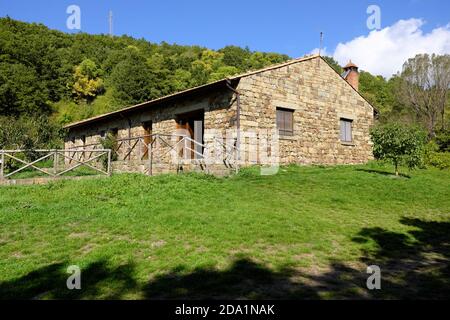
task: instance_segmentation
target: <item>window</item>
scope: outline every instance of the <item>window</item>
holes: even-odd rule
[[[352,142],[352,120],[340,118],[340,140],[343,142]]]
[[[277,128],[280,135],[293,135],[293,115],[294,111],[289,109],[279,108],[277,108],[276,112]]]

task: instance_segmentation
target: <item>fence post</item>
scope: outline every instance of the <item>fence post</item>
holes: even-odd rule
[[[137,142],[138,152],[138,160],[141,161],[142,159],[142,141],[141,139],[143,138],[138,138],[138,144]]]
[[[54,169],[54,175],[58,174],[57,173],[58,167],[58,156],[56,148],[54,151],[54,166],[53,171]]]
[[[149,175],[152,176],[153,174],[152,170],[153,162],[153,149],[152,147],[154,139],[149,144],[147,148],[149,153]]]
[[[4,177],[4,163],[5,159],[4,155],[4,151],[0,151],[1,155],[1,159],[0,162],[1,160],[0,169],[0,179],[3,179]]]
[[[108,176],[111,176],[112,172],[112,168],[111,157],[112,150],[110,149],[108,152],[108,166],[107,173],[108,171]]]

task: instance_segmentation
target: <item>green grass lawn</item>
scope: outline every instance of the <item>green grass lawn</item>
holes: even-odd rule
[[[0,188],[0,298],[77,298],[150,298],[294,298],[326,299],[331,298],[449,298],[450,291],[450,172],[432,169],[409,172],[407,177],[394,177],[386,172],[392,168],[372,164],[364,166],[309,167],[290,166],[281,168],[279,174],[272,176],[260,176],[257,168],[244,169],[237,176],[222,178],[192,174],[150,177],[137,174],[117,174],[108,179],[73,181],[60,181],[46,185],[6,187]],[[366,267],[373,264],[380,266],[382,274],[381,290],[371,291],[366,288]],[[67,269],[69,265],[79,265],[82,273],[82,290],[66,289]]]

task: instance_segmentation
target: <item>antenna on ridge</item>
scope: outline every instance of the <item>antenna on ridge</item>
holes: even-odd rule
[[[323,32],[320,32],[320,41],[319,52],[319,56],[321,56],[321,53],[323,45]]]
[[[113,14],[111,9],[109,12],[109,34],[112,38],[113,34]]]
[[[320,58],[322,50],[323,44],[323,32],[320,32],[320,43],[319,50],[318,54]],[[320,60],[322,59],[318,59],[317,61],[317,65],[319,68]]]

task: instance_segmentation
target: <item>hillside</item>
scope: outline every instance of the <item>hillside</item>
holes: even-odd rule
[[[46,114],[56,114],[57,121],[63,124],[132,104],[138,103],[209,82],[252,69],[256,69],[288,60],[289,56],[273,53],[256,52],[229,45],[217,51],[197,46],[183,46],[165,43],[155,44],[142,39],[135,39],[127,36],[111,37],[106,35],[68,34],[50,29],[40,24],[31,24],[13,20],[9,18],[0,18],[0,115],[7,116]]]

